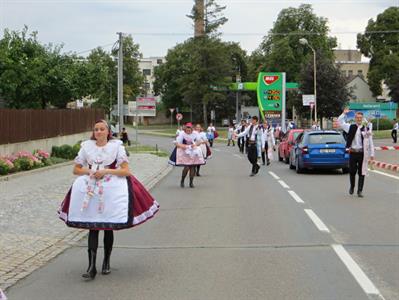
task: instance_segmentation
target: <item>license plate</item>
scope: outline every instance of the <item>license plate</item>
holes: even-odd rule
[[[320,149],[320,153],[335,153],[336,152],[335,149]]]

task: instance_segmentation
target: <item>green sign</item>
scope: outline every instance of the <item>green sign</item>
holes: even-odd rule
[[[258,101],[259,107],[261,111],[282,111],[282,101],[285,96],[285,73],[279,73],[261,72],[258,76],[258,87],[257,91],[258,95]]]

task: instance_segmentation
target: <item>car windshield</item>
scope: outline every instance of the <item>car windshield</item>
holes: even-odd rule
[[[310,134],[309,137],[309,144],[344,144],[345,142],[343,136],[339,134],[335,133],[321,133],[319,134]]]

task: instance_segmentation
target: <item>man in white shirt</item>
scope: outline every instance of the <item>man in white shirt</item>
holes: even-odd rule
[[[345,121],[346,115],[349,111],[347,107],[342,114],[338,118],[338,124],[347,134],[346,148],[349,149],[349,162],[350,184],[349,194],[352,195],[354,192],[356,176],[357,172],[359,176],[357,193],[359,197],[363,197],[363,189],[365,177],[363,168],[367,168],[367,163],[368,162],[364,163],[365,156],[364,152],[370,153],[370,159],[373,160],[374,158],[374,147],[372,142],[372,138],[371,134],[367,134],[367,138],[371,140],[369,149],[365,149],[364,144],[365,134],[369,132],[369,128],[362,125],[363,119],[363,113],[359,112],[355,113],[355,124],[350,124]]]
[[[252,165],[252,170],[250,176],[253,176],[257,174],[260,168],[260,167],[257,163],[257,141],[258,131],[262,131],[258,124],[258,118],[257,116],[253,116],[251,120],[251,125],[247,127],[244,131],[237,135],[237,138],[248,136],[248,152],[247,156],[249,161]],[[264,151],[264,148],[265,142],[263,138],[263,135],[259,135],[261,136],[262,151]]]
[[[393,143],[397,143],[397,135],[398,127],[399,127],[398,123],[396,119],[392,120],[394,121],[393,128],[391,132],[391,136],[393,140]]]

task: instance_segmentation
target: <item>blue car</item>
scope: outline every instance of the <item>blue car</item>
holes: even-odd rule
[[[306,169],[341,169],[344,174],[349,173],[349,153],[346,148],[346,142],[342,134],[336,131],[322,131],[306,131],[299,135],[296,140],[295,143],[290,152],[289,163],[291,169],[295,169],[297,173],[301,173]]]

